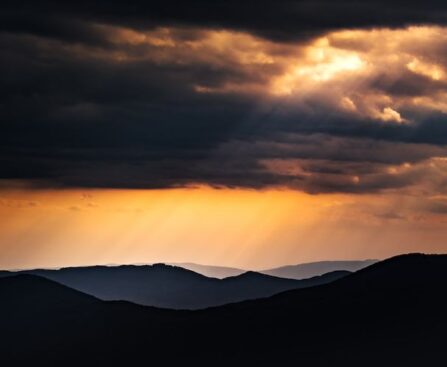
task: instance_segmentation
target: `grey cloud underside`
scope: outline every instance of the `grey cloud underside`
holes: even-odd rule
[[[252,32],[276,40],[290,40],[305,39],[325,31],[344,28],[355,28],[385,26],[396,27],[422,23],[429,24],[441,24],[447,21],[445,1],[437,0],[421,1],[382,1],[374,0],[358,1],[262,0],[252,1],[220,0],[212,1],[202,0],[188,1],[170,0],[138,1],[134,0],[124,1],[107,1],[103,0],[89,1],[38,1],[24,0],[6,3],[3,7],[2,28],[11,31],[38,34],[71,40],[82,40],[96,43],[101,42],[101,37],[91,29],[80,26],[78,21],[83,20],[122,25],[142,29],[163,25],[198,26],[203,27],[228,28]]]
[[[75,57],[65,49],[67,45],[86,45],[109,51],[116,48],[94,24],[109,24],[150,30],[160,25],[225,28],[247,31],[272,40],[305,42],[309,38],[332,29],[381,26],[395,27],[418,23],[445,23],[445,2],[392,2],[279,2],[275,1],[251,2],[116,2],[38,2],[19,1],[3,6],[0,37],[2,77],[0,83],[0,178],[30,180],[35,184],[65,187],[165,188],[201,183],[217,186],[257,188],[284,186],[315,193],[324,192],[369,192],[406,187],[414,183],[421,170],[414,170],[407,174],[391,176],[383,173],[385,166],[420,162],[433,157],[446,155],[447,125],[443,114],[433,114],[413,124],[379,124],[374,120],[355,118],[310,101],[303,109],[290,110],[283,102],[260,103],[256,96],[244,95],[194,93],[193,85],[219,86],[223,81],[262,80],[263,74],[246,76],[245,71],[202,64],[190,65],[144,61],[117,63],[94,57]],[[406,77],[407,86],[383,79],[377,82],[377,88],[399,94],[421,93],[421,88],[434,88],[432,80],[414,80]],[[295,158],[304,172],[289,174],[268,171],[262,161]],[[437,182],[437,190],[444,190],[445,182]],[[366,176],[359,182],[351,181],[354,176]],[[260,8],[263,12],[257,17],[254,12]]]

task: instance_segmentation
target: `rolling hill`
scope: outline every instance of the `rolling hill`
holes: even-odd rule
[[[216,278],[221,279],[240,275],[247,271],[242,269],[230,267],[217,266],[211,265],[205,265],[193,263],[170,263],[167,265],[177,266],[181,267],[185,269],[190,270],[208,277]]]
[[[149,266],[102,266],[67,268],[56,270],[34,270],[19,272],[19,274],[25,274],[38,275],[104,300],[124,300],[144,305],[175,309],[198,309],[251,299],[267,297],[286,290],[312,286],[336,280],[348,274],[347,272],[333,272],[325,275],[304,280],[285,279],[252,272],[247,272],[237,276],[220,279],[210,278],[182,268],[163,264],[157,264]]]
[[[294,265],[291,265],[270,269],[260,271],[261,273],[278,277],[293,279],[301,279],[308,278],[324,274],[329,272],[342,270],[354,272],[373,264],[379,260],[357,260],[353,261],[325,261],[306,263]]]
[[[28,363],[32,365],[104,365],[113,366],[146,364],[181,365],[214,365],[218,366],[243,365],[368,366],[432,366],[443,365],[445,354],[447,319],[446,312],[447,256],[414,254],[396,257],[373,265],[329,284],[285,292],[266,299],[249,301],[198,311],[175,311],[143,307],[124,302],[104,302],[69,289],[52,281],[34,276],[17,276],[0,279],[0,311],[2,363],[21,365]]]
[[[305,263],[280,267],[258,271],[258,272],[272,276],[290,279],[304,279],[313,277],[336,271],[347,271],[354,272],[370,265],[378,261],[379,260],[352,260],[348,261],[324,261]],[[169,263],[169,265],[178,266],[198,273],[207,276],[221,279],[227,277],[239,275],[247,271],[237,268],[197,264],[195,263]]]

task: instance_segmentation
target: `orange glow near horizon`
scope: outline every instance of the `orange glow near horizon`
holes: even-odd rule
[[[376,214],[386,211],[391,198],[348,195],[311,195],[289,190],[270,190],[260,191],[236,189],[215,189],[202,187],[194,189],[147,190],[2,190],[0,194],[0,218],[3,224],[0,229],[0,269],[68,266],[116,263],[190,262],[258,269],[300,262],[335,259],[381,258],[404,252],[424,251],[429,252],[443,252],[446,232],[444,224],[431,220],[421,221],[416,228],[411,222],[420,218],[401,220],[390,218],[379,218]],[[402,211],[406,210],[405,203],[401,203]]]

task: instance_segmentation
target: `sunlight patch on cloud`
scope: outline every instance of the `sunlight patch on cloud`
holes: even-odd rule
[[[403,123],[406,121],[402,118],[399,112],[396,111],[390,107],[385,107],[382,112],[377,115],[378,118],[386,122],[390,122]]]
[[[445,79],[445,72],[444,68],[439,65],[434,64],[426,63],[417,58],[415,58],[407,64],[407,68],[413,72],[426,76],[435,80],[440,80]]]
[[[128,65],[147,63],[149,69],[154,66],[175,68],[183,72],[190,71],[186,79],[181,81],[195,93],[235,94],[248,94],[265,101],[284,102],[290,110],[300,110],[304,105],[350,115],[354,118],[368,119],[398,124],[415,122],[412,115],[436,113],[447,113],[447,89],[445,65],[447,61],[447,28],[430,26],[395,29],[347,30],[330,32],[314,39],[297,42],[274,42],[246,32],[221,29],[209,29],[170,27],[161,27],[143,31],[114,26],[96,25],[109,41],[109,48],[89,45],[64,45],[51,41],[42,41],[41,46],[48,52],[57,52],[57,47],[62,47],[65,53],[71,53],[78,59],[99,59],[104,62]]]
[[[365,66],[364,62],[357,53],[349,51],[333,48],[331,47],[327,38],[322,38],[315,41],[315,43],[307,47],[304,58],[293,63],[284,74],[273,80],[271,92],[278,95],[290,95],[296,92],[298,93],[306,91],[310,87],[316,88],[321,83],[327,82],[338,76],[346,76],[346,73],[352,72],[360,70]]]

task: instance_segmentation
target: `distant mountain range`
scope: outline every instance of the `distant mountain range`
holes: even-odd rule
[[[437,366],[445,364],[445,353],[447,322],[447,255],[428,255],[413,254],[393,258],[380,262],[328,284],[309,288],[287,291],[269,298],[249,301],[198,311],[177,311],[138,306],[127,302],[105,302],[36,275],[17,275],[0,278],[0,340],[2,365],[123,366],[146,364],[210,366],[274,366],[283,365],[363,367],[390,366]]]
[[[265,270],[260,271],[261,273],[278,277],[293,279],[302,279],[316,276],[330,272],[342,270],[354,272],[373,264],[379,260],[358,260],[356,261],[325,261],[306,263],[286,266]]]
[[[379,260],[352,260],[348,261],[327,261],[313,262],[287,266],[257,271],[261,273],[277,277],[292,279],[304,279],[313,277],[336,271],[356,271],[368,266],[378,261]],[[196,264],[194,263],[169,263],[170,265],[183,267],[184,268],[199,273],[208,277],[212,277],[221,279],[223,278],[240,275],[248,270],[239,269],[239,268],[217,266]]]
[[[304,280],[299,280],[280,278],[253,272],[247,272],[234,277],[230,277],[223,279],[209,278],[184,268],[162,264],[136,266],[103,266],[64,268],[57,270],[46,270],[42,269],[25,271],[15,273],[3,272],[0,276],[16,274],[27,274],[41,276],[103,300],[124,300],[144,305],[175,309],[199,309],[252,299],[267,297],[286,290],[308,287],[331,282],[349,274],[345,271],[337,271]]]
[[[199,264],[193,263],[186,263],[168,263],[169,265],[182,267],[182,268],[190,270],[208,277],[216,278],[221,279],[229,277],[238,276],[248,271],[237,268],[220,266],[206,265]]]

